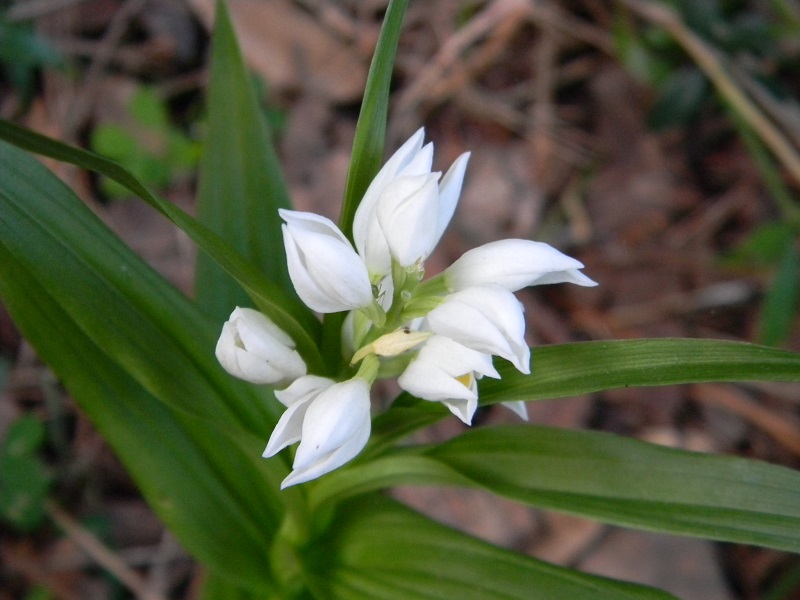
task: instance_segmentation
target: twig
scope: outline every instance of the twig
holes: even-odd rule
[[[766,433],[782,446],[796,455],[800,455],[800,438],[797,421],[789,418],[787,414],[778,414],[752,400],[745,392],[730,385],[710,384],[696,384],[693,388],[693,396],[696,401],[721,407],[741,417]]]
[[[670,33],[714,84],[720,94],[751,128],[752,127],[789,172],[796,182],[800,184],[800,156],[797,151],[738,86],[728,74],[722,59],[716,51],[686,27],[672,10],[664,6],[641,0],[619,0],[642,17]]]
[[[96,88],[106,67],[111,63],[114,54],[131,21],[144,7],[149,0],[127,0],[115,14],[107,28],[93,62],[89,66],[84,77],[82,89],[75,100],[67,118],[64,128],[65,136],[68,140],[81,125],[92,109],[97,99]]]
[[[144,579],[134,571],[129,568],[115,553],[108,548],[95,536],[81,525],[67,513],[52,501],[47,501],[45,507],[47,514],[64,532],[71,540],[97,563],[108,571],[141,600],[165,600],[163,596],[151,590]]]
[[[431,92],[440,90],[442,81],[451,69],[459,63],[468,47],[492,31],[501,24],[508,21],[519,21],[528,11],[527,3],[520,0],[496,0],[475,17],[463,28],[448,38],[437,54],[401,94],[397,101],[396,114],[403,115],[411,113],[427,99],[431,97]]]

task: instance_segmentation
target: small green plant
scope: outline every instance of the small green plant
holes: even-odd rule
[[[445,527],[392,499],[384,490],[396,485],[443,485],[480,489],[523,504],[623,526],[800,552],[800,473],[748,459],[689,452],[610,434],[522,424],[473,428],[439,445],[406,443],[408,434],[455,414],[468,422],[477,404],[503,404],[522,413],[520,403],[578,395],[614,388],[714,381],[800,381],[800,354],[753,344],[697,339],[607,340],[529,348],[521,340],[524,321],[512,291],[531,284],[568,282],[591,285],[577,261],[529,240],[497,241],[469,251],[440,276],[426,276],[422,265],[455,210],[466,154],[446,176],[431,170],[432,149],[419,131],[383,165],[390,85],[406,0],[389,2],[362,103],[339,222],[293,210],[271,137],[242,59],[224,1],[218,4],[209,89],[209,130],[201,162],[197,219],[156,194],[119,163],[0,121],[0,287],[0,296],[17,324],[115,450],[156,512],[207,570],[204,600],[281,598],[376,599],[595,598],[629,600],[663,600],[672,596],[659,590],[552,565]],[[62,182],[26,151],[53,157],[105,175],[138,196],[187,233],[200,247],[194,298],[187,298],[135,255]],[[372,380],[397,376],[403,390],[388,408],[373,413],[369,397]]]
[[[50,488],[52,476],[38,455],[45,438],[44,426],[37,418],[30,416],[23,416],[11,424],[0,451],[0,514],[3,519],[20,531],[31,531],[39,525],[44,515],[44,501]]]
[[[129,108],[131,120],[130,124],[103,123],[94,129],[91,138],[91,146],[95,151],[118,161],[146,185],[160,189],[182,177],[188,177],[196,166],[201,152],[201,145],[171,123],[165,104],[158,96],[154,89],[145,86],[138,89],[131,98]],[[131,192],[109,177],[101,177],[100,184],[102,191],[111,198],[130,198]]]
[[[7,21],[2,13],[0,15],[0,74],[4,75],[21,96],[21,105],[25,106],[30,102],[34,89],[36,71],[43,67],[55,67],[61,63],[61,59],[56,49],[49,43],[38,35],[28,23],[12,23]]]

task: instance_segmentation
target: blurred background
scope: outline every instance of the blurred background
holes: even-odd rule
[[[436,168],[445,169],[463,150],[473,151],[462,200],[450,229],[426,267],[433,274],[471,247],[499,238],[518,237],[542,240],[583,261],[597,288],[554,286],[523,290],[529,341],[533,346],[579,340],[684,336],[744,340],[800,350],[797,314],[800,278],[798,185],[800,181],[800,3],[795,0],[653,0],[440,0],[410,3],[397,57],[387,149],[393,149],[423,124],[436,148]],[[0,2],[0,116],[116,159],[153,188],[190,212],[194,209],[195,175],[205,133],[204,95],[214,0],[23,0]],[[203,574],[152,514],[108,447],[0,308],[0,599],[196,599]],[[296,206],[337,219],[360,101],[387,0],[229,0],[239,40],[276,139]],[[800,599],[799,557],[762,549],[635,532],[515,505],[475,491],[403,487],[395,496],[449,525],[558,564],[662,587],[684,599]],[[800,465],[800,386],[756,383],[744,385],[710,384],[615,391],[529,405],[532,422],[562,427],[593,428],[693,450],[746,456],[796,468]],[[113,182],[62,164],[48,163],[122,238],[178,287],[191,295],[194,249],[185,235]],[[460,421],[448,419],[415,439],[434,442],[460,433]],[[4,460],[10,438],[26,440],[23,469]],[[495,407],[478,413],[477,424],[511,422],[514,415]],[[14,504],[21,496],[35,499],[23,512]]]

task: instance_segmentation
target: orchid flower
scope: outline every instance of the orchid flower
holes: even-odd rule
[[[237,307],[224,324],[215,352],[218,361],[229,373],[241,379],[258,384],[275,384],[294,380],[306,373],[306,365],[295,349],[294,341],[282,330],[264,315],[252,309]]]
[[[420,129],[392,155],[370,184],[353,218],[353,245],[332,221],[316,214],[279,209],[290,278],[299,298],[312,310],[321,313],[348,312],[342,324],[342,356],[352,369],[340,381],[308,373],[289,336],[263,315],[250,309],[237,309],[225,324],[216,349],[219,361],[230,373],[252,382],[289,385],[274,395],[286,408],[271,435],[263,455],[268,458],[299,441],[290,475],[282,483],[282,488],[312,480],[349,462],[364,448],[371,433],[369,389],[376,378],[398,376],[399,387],[424,400],[441,403],[466,424],[470,424],[478,405],[478,381],[484,377],[499,378],[492,356],[508,359],[522,374],[530,374],[531,354],[525,339],[525,320],[522,306],[513,293],[526,286],[564,282],[590,287],[597,284],[582,273],[583,264],[544,243],[518,239],[496,241],[468,251],[440,275],[423,282],[424,263],[440,240],[456,209],[470,153],[460,155],[444,175],[432,170],[433,144],[424,144],[424,129]],[[526,404],[520,400],[501,403],[527,420]]]
[[[293,464],[293,471],[281,484],[281,489],[314,479],[341,466],[356,456],[366,444],[369,437],[371,426],[370,416],[369,383],[363,379],[357,378],[338,383],[330,379],[313,376],[306,376],[298,379],[285,390],[275,392],[276,398],[287,407],[275,428],[264,452],[263,457],[272,456],[287,446],[300,441]]]

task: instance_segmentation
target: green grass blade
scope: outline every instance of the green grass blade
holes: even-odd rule
[[[312,313],[301,303],[285,293],[282,287],[268,279],[255,265],[244,259],[216,234],[176,206],[152,193],[129,172],[118,164],[99,155],[70,146],[7,122],[0,120],[0,138],[20,148],[103,174],[130,190],[170,220],[188,235],[224,269],[241,284],[258,308],[276,322],[293,338],[312,371],[322,372],[322,363],[317,344],[321,326]]]
[[[237,42],[226,4],[218,1],[208,89],[208,133],[205,143],[199,178],[198,203],[198,219],[254,264],[272,281],[293,295],[285,260],[278,208],[290,208],[290,201],[269,128],[257,99]],[[208,255],[200,253],[196,268],[196,297],[200,306],[219,319],[225,319],[235,307],[249,305],[242,287]]]

